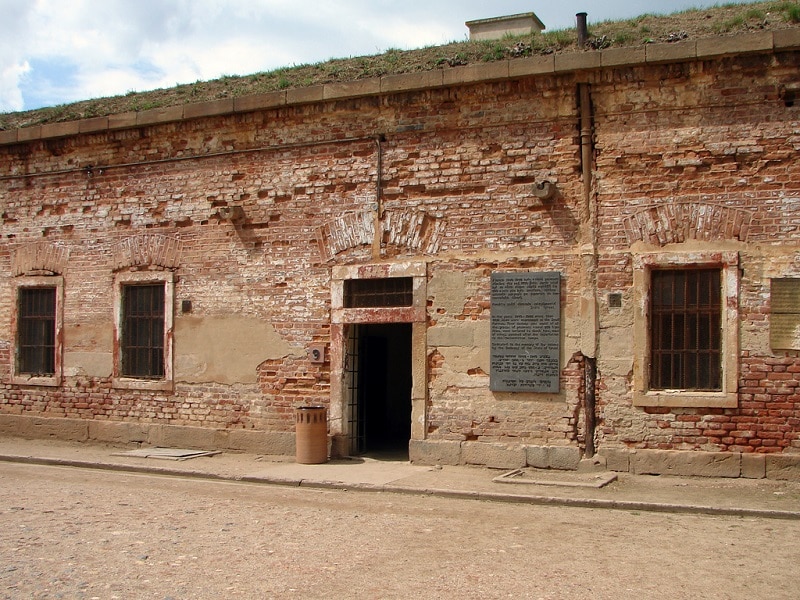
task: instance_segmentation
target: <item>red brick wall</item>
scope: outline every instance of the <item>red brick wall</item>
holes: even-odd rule
[[[0,180],[3,230],[0,245],[0,412],[285,431],[291,431],[294,405],[328,402],[332,382],[328,365],[311,365],[303,350],[311,343],[330,343],[330,267],[372,261],[371,233],[365,229],[375,201],[378,135],[382,133],[382,208],[385,212],[381,260],[415,259],[429,262],[429,277],[451,270],[466,274],[463,309],[437,314],[437,298],[429,299],[429,327],[470,322],[478,333],[490,318],[489,275],[493,269],[560,271],[563,277],[563,365],[560,394],[546,398],[531,394],[493,395],[477,357],[462,374],[443,348],[428,348],[428,436],[435,439],[582,444],[583,360],[579,353],[580,265],[582,190],[575,74],[468,85],[382,97],[336,101],[0,147],[0,175],[20,175]],[[798,447],[797,355],[774,354],[768,347],[768,278],[799,275],[800,167],[796,129],[798,113],[779,99],[780,84],[796,77],[796,53],[672,65],[631,67],[581,74],[591,85],[594,116],[597,261],[600,337],[598,348],[598,445],[773,452]],[[279,358],[266,353],[252,380],[235,385],[177,380],[173,393],[113,389],[110,374],[81,374],[80,364],[69,367],[59,389],[11,385],[9,381],[12,257],[28,245],[41,242],[65,249],[65,353],[111,351],[101,333],[113,327],[113,279],[121,243],[140,234],[158,234],[181,243],[175,271],[175,303],[192,300],[192,317],[239,315],[269,323],[293,352]],[[633,255],[700,243],[741,252],[741,399],[737,409],[644,409],[631,406]],[[558,196],[546,203],[533,196],[532,185],[545,179],[555,182]],[[243,222],[220,220],[219,208],[230,205],[244,206]],[[609,308],[607,293],[622,294],[622,308]],[[176,338],[176,357],[187,353]],[[698,221],[698,206],[711,212]]]
[[[615,390],[601,395],[606,418],[600,431],[606,443],[649,448],[751,452],[776,452],[800,449],[800,396],[795,392],[800,361],[797,352],[773,352],[769,346],[769,277],[798,277],[800,189],[800,164],[795,133],[799,109],[785,105],[780,96],[781,85],[796,75],[796,55],[785,54],[693,63],[648,70],[625,70],[594,88],[597,113],[597,170],[603,175],[597,184],[599,218],[597,230],[600,249],[598,287],[601,297],[607,292],[623,293],[625,307],[632,305],[631,255],[626,248],[645,253],[684,247],[700,249],[716,244],[740,252],[740,330],[739,405],[737,409],[625,408],[625,399],[630,397],[630,383],[623,374],[604,377],[603,383]],[[600,318],[608,322],[610,332],[618,325],[611,310]]]

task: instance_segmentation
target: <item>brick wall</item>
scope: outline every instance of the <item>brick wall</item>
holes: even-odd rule
[[[663,64],[484,82],[389,95],[331,101],[0,146],[0,197],[3,226],[0,248],[0,412],[8,413],[285,432],[293,430],[292,411],[297,404],[329,404],[333,382],[329,364],[312,364],[305,353],[311,343],[331,344],[331,267],[408,259],[428,263],[427,438],[440,441],[582,446],[585,442],[582,336],[582,250],[588,242],[585,218],[595,218],[598,319],[598,446],[756,452],[799,450],[798,353],[774,353],[768,345],[769,277],[800,277],[800,168],[796,109],[783,105],[779,86],[796,75],[796,52]],[[637,407],[632,405],[634,257],[668,251],[707,252],[711,249],[739,252],[741,269],[739,399],[738,408]],[[175,328],[202,327],[204,321],[233,315],[264,330],[261,348],[232,351],[217,360],[247,367],[238,382],[210,373],[208,349],[188,347],[175,338],[175,385],[172,391],[121,390],[112,386],[114,274],[133,268],[172,270],[175,275]],[[488,389],[489,276],[493,270],[559,271],[562,275],[562,370],[559,394],[495,394]],[[10,383],[13,278],[44,269],[64,275],[65,371],[58,389]],[[595,148],[592,196],[596,218],[583,208],[576,87],[579,79],[591,85]],[[558,192],[551,202],[535,198],[533,184],[552,181]],[[380,255],[375,254],[374,214],[380,200]],[[234,205],[243,211],[229,219],[223,210]],[[377,180],[378,151],[382,165],[380,198]],[[619,294],[621,306],[611,305],[608,294]],[[191,301],[191,312],[180,312],[183,300]]]
[[[659,253],[677,249],[701,252],[723,247],[740,253],[740,351],[738,408],[627,407],[624,400],[631,396],[628,368],[609,363],[602,376],[604,420],[601,433],[605,443],[641,448],[772,453],[800,448],[797,425],[800,414],[794,371],[800,367],[798,352],[774,352],[769,346],[769,278],[797,276],[798,239],[797,214],[800,186],[796,136],[797,108],[785,105],[780,96],[781,83],[791,76],[793,56],[777,55],[691,63],[642,72],[635,69],[603,83],[603,93],[595,89],[597,104],[597,169],[604,175],[598,180],[599,291],[622,293],[625,307],[632,305],[631,252]],[[630,310],[608,308],[600,317],[610,337],[631,327]],[[633,341],[611,350],[616,356],[633,355]]]

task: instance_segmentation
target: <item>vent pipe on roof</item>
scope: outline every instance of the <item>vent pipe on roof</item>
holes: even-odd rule
[[[585,12],[576,13],[577,25],[578,43],[579,47],[584,48],[588,40],[587,13]]]

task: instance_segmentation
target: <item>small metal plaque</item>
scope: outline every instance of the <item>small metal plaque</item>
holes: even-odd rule
[[[783,278],[779,279],[772,279],[770,292],[771,312],[783,314],[796,314],[800,313],[800,278]]]
[[[773,349],[790,350],[800,350],[800,278],[781,278],[771,280],[770,299],[771,306],[770,325],[770,344]]]
[[[511,272],[507,273],[493,273],[491,277],[491,361],[490,388],[494,391],[534,392],[555,393],[559,391],[560,371],[560,272]]]

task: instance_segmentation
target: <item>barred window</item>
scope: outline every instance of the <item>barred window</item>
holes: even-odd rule
[[[53,376],[56,372],[56,307],[57,287],[20,287],[18,291],[17,332],[17,352],[16,373],[20,375],[45,376]]]
[[[121,360],[121,374],[125,377],[159,379],[164,377],[165,301],[165,288],[163,283],[124,285],[122,289],[122,327],[120,344]]]
[[[371,279],[359,279],[345,280],[343,302],[345,308],[405,307],[413,305],[413,277],[394,277],[393,278]]]
[[[650,389],[659,390],[673,389],[680,390],[716,391],[722,390],[722,366],[721,361],[722,339],[721,290],[720,269],[687,269],[653,270],[651,276],[650,334],[651,348]]]

